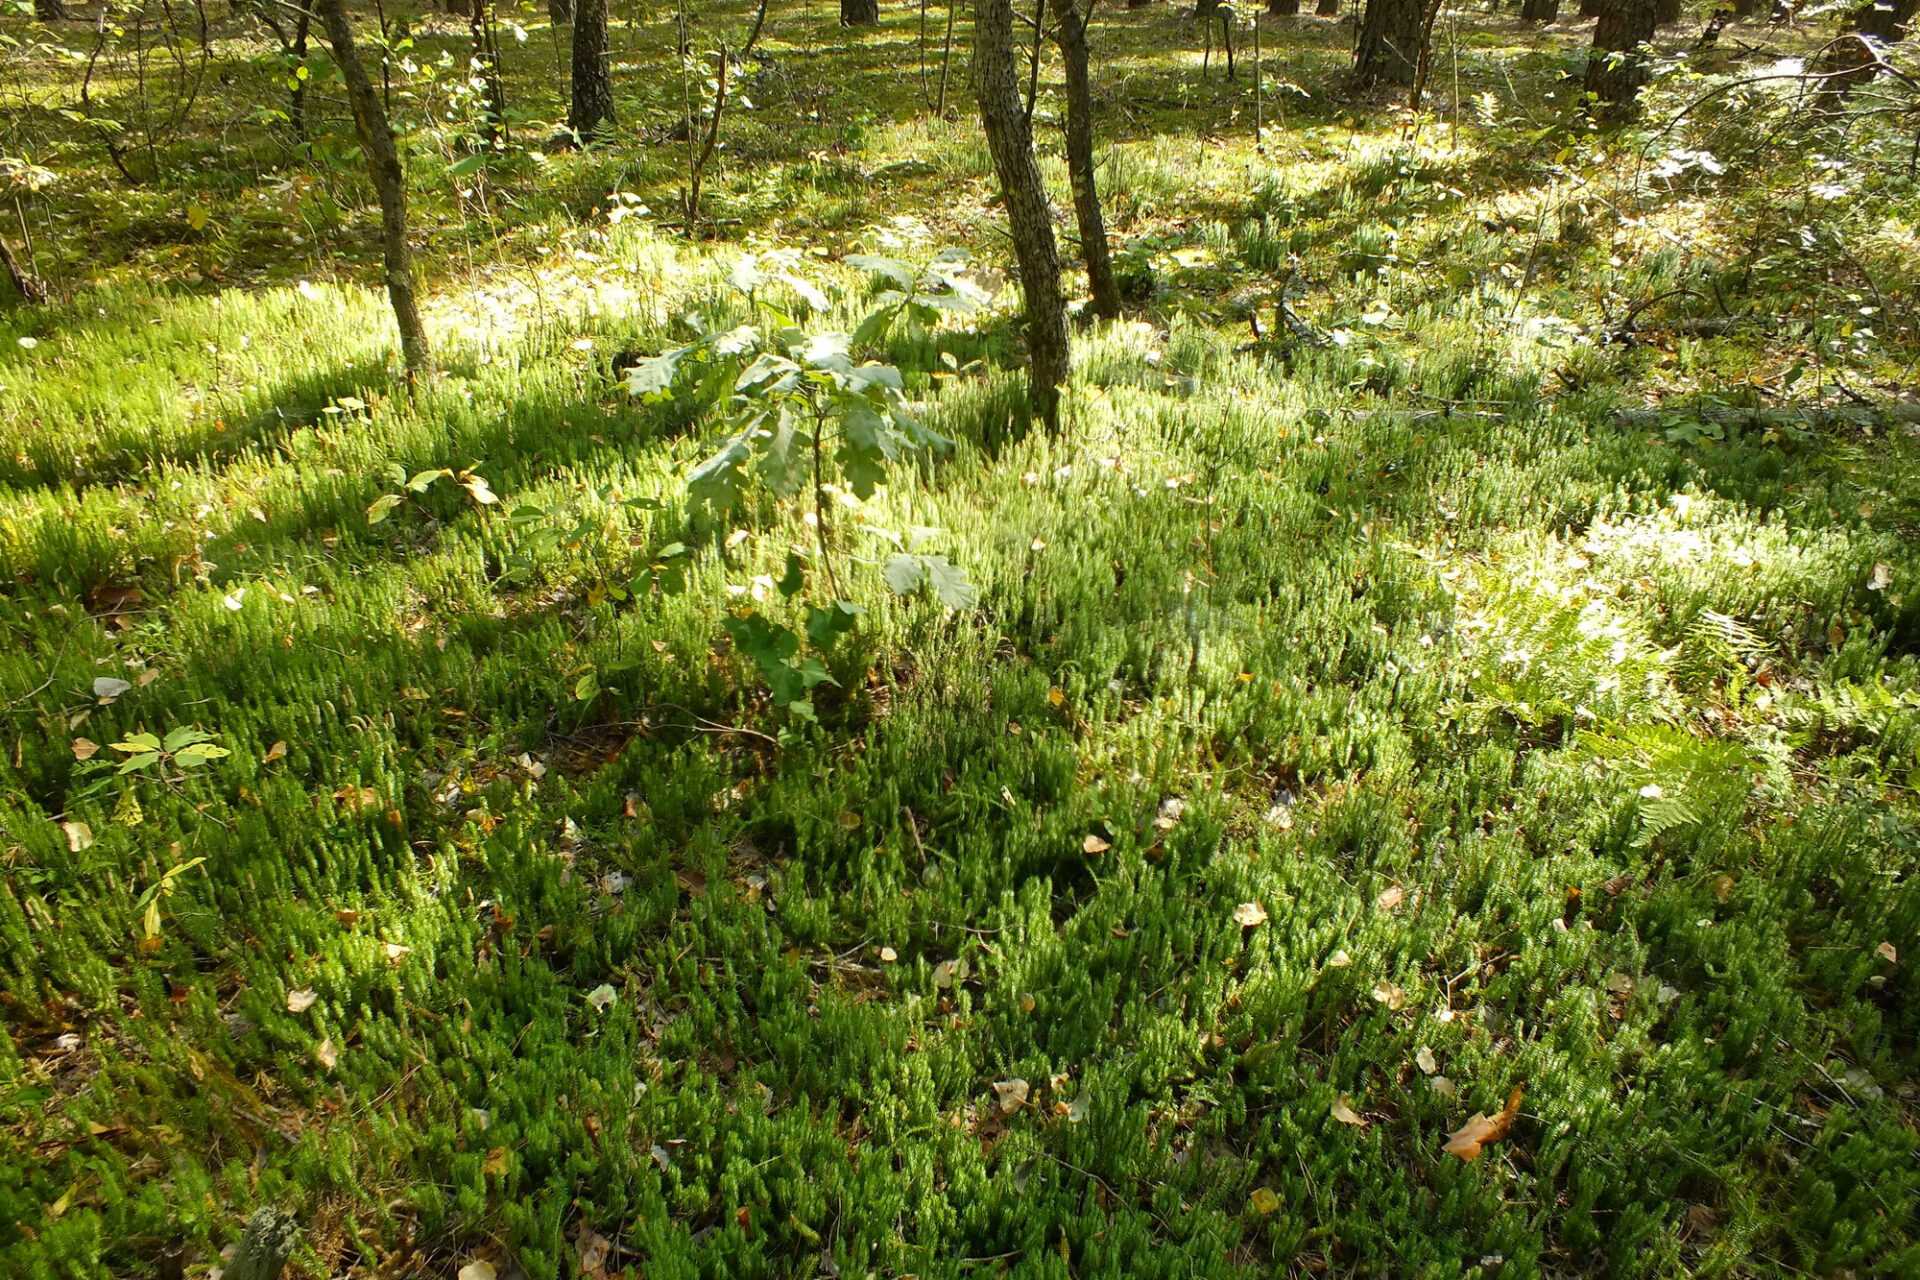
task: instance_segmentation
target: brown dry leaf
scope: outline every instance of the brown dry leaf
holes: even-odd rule
[[[1415,1057],[1415,1063],[1424,1075],[1433,1076],[1437,1071],[1437,1062],[1435,1056],[1429,1047],[1423,1045],[1418,1048]]]
[[[1029,1082],[1024,1079],[1015,1078],[1009,1080],[993,1082],[992,1086],[1000,1111],[1004,1114],[1010,1114],[1025,1105],[1029,1096],[1030,1088]]]
[[[490,1175],[502,1175],[508,1170],[508,1151],[503,1145],[489,1150],[483,1163],[483,1174]]]
[[[75,737],[71,743],[72,754],[77,761],[85,761],[91,759],[99,750],[98,744],[84,737]]]
[[[1334,1118],[1342,1123],[1358,1127],[1366,1127],[1368,1121],[1353,1109],[1349,1095],[1342,1094],[1336,1099],[1331,1108],[1331,1113]]]
[[[316,1050],[316,1057],[322,1066],[330,1070],[337,1066],[338,1058],[337,1050],[330,1038],[324,1038]]]
[[[1111,849],[1110,842],[1095,834],[1089,834],[1083,839],[1082,848],[1084,853],[1090,855],[1103,853]]]
[[[1281,1200],[1277,1193],[1268,1187],[1261,1187],[1254,1190],[1250,1198],[1250,1204],[1254,1211],[1262,1216],[1270,1216],[1281,1207]]]
[[[60,824],[65,836],[70,852],[78,853],[92,846],[94,842],[93,832],[87,823],[79,821],[65,821]]]
[[[1884,941],[1876,946],[1875,953],[1889,964],[1898,964],[1898,950],[1890,941]]]
[[[1494,1117],[1477,1112],[1458,1130],[1451,1134],[1443,1149],[1445,1153],[1453,1155],[1468,1163],[1477,1159],[1485,1145],[1499,1140],[1506,1135],[1518,1113],[1525,1088],[1517,1084],[1511,1091],[1505,1106]]]
[[[496,1280],[497,1273],[494,1267],[489,1263],[483,1260],[475,1260],[462,1267],[457,1274],[457,1280]]]
[[[1458,1094],[1457,1088],[1448,1076],[1442,1075],[1435,1075],[1429,1081],[1430,1087],[1436,1094],[1451,1099],[1457,1098]]]
[[[286,999],[286,1006],[289,1012],[297,1014],[305,1012],[318,1000],[317,992],[309,988],[290,991]]]
[[[1403,988],[1396,984],[1386,980],[1381,980],[1374,985],[1371,994],[1376,1001],[1385,1005],[1391,1010],[1397,1011],[1405,1007],[1406,995]]]
[[[878,957],[882,963],[891,964],[897,961],[898,957],[897,952],[890,946],[882,946],[878,953]]]
[[[1402,886],[1395,884],[1382,891],[1376,898],[1376,906],[1378,910],[1391,912],[1401,905],[1405,897],[1405,891]]]
[[[1259,903],[1250,901],[1239,904],[1233,912],[1233,920],[1244,928],[1252,928],[1264,923],[1269,919],[1268,913]]]
[[[383,947],[386,957],[390,963],[398,965],[411,952],[412,948],[404,944],[388,943]]]
[[[612,1241],[582,1224],[576,1239],[576,1246],[579,1269],[582,1275],[597,1280],[606,1275],[606,1262],[612,1248]]]
[[[285,740],[276,740],[269,748],[262,758],[262,763],[271,763],[282,759],[287,755],[288,749]]]

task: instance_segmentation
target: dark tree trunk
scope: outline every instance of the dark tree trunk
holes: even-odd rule
[[[1130,10],[1142,9],[1150,6],[1154,0],[1128,0],[1127,7]]]
[[[555,26],[570,24],[574,17],[574,11],[573,0],[548,0],[548,9],[550,21]]]
[[[1583,18],[1597,18],[1601,15],[1605,7],[1605,0],[1580,0],[1579,14]]]
[[[1087,28],[1094,0],[1054,0],[1057,17],[1056,37],[1063,55],[1067,112],[1065,150],[1083,256],[1087,269],[1095,314],[1108,319],[1117,318],[1121,308],[1096,182]]]
[[[608,0],[577,0],[572,42],[571,97],[568,125],[584,145],[591,143],[597,130],[614,121],[614,104],[610,80],[608,41]]]
[[[1022,286],[1029,361],[1029,406],[1050,432],[1057,430],[1060,387],[1068,380],[1069,354],[1059,260],[1049,205],[1022,108],[1016,60],[1012,0],[975,0],[976,40],[974,74],[983,127],[1004,198]]]
[[[1683,15],[1683,5],[1682,0],[1656,0],[1656,19],[1657,25],[1669,25],[1679,22]]]
[[[1386,84],[1411,86],[1416,78],[1424,32],[1425,9],[1420,0],[1367,0],[1357,43],[1354,67],[1355,82],[1364,89]]]
[[[1521,16],[1524,21],[1550,22],[1558,18],[1559,0],[1523,0]]]
[[[290,90],[289,111],[289,126],[293,136],[299,142],[306,142],[305,93],[309,78],[296,75]],[[303,64],[307,56],[312,12],[310,8],[303,6],[298,13],[293,36],[289,46],[290,55]]]
[[[34,0],[34,17],[43,22],[68,19],[69,15],[64,6],[63,0]]]
[[[1640,48],[1653,38],[1657,25],[1657,9],[1662,0],[1609,0],[1596,27],[1586,72],[1586,90],[1598,98],[1608,112],[1619,113],[1630,108],[1648,74],[1645,57]]]
[[[399,330],[408,379],[410,384],[431,369],[430,350],[418,310],[407,227],[406,198],[403,173],[383,103],[359,59],[352,27],[342,0],[318,0],[317,6],[342,75],[355,124],[381,208],[383,256],[387,289]]]
[[[1911,34],[1920,0],[1866,0],[1855,10],[1850,34],[1833,45],[1817,69],[1830,77],[1823,82],[1821,98],[1831,104],[1874,76],[1878,59],[1870,45],[1881,46],[1897,43]]]
[[[1300,10],[1300,0],[1268,0],[1267,13],[1278,16],[1293,16],[1298,14]]]
[[[469,22],[474,58],[481,71],[486,91],[485,118],[482,125],[482,143],[489,150],[497,149],[507,139],[504,89],[499,62],[493,0],[473,0]]]
[[[1752,17],[1757,11],[1759,7],[1759,0],[1734,0],[1733,7],[1733,12],[1736,18],[1743,19]]]
[[[1315,11],[1316,16],[1327,17],[1337,16],[1339,12],[1339,0],[1318,0]]]
[[[840,19],[843,26],[853,27],[878,24],[880,17],[878,0],[840,0]]]

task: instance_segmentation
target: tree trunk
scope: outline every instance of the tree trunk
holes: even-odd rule
[[[1411,86],[1415,80],[1420,57],[1425,12],[1421,0],[1367,0],[1356,47],[1354,70],[1355,82],[1364,89],[1386,84]]]
[[[1596,18],[1602,15],[1605,8],[1605,0],[1580,0],[1579,13],[1582,18]]]
[[[1682,0],[1656,0],[1656,19],[1657,25],[1669,25],[1679,22],[1683,16],[1683,5]]]
[[[841,24],[848,27],[872,25],[878,24],[880,17],[878,0],[840,0],[840,16]]]
[[[417,306],[410,248],[408,242],[404,177],[381,96],[370,81],[358,55],[352,28],[342,0],[318,0],[317,6],[341,72],[355,124],[381,208],[383,257],[388,294],[399,330],[409,384],[431,370],[430,350]]]
[[[1130,10],[1136,10],[1148,7],[1153,3],[1153,0],[1128,0],[1127,7]]]
[[[68,19],[70,16],[64,6],[63,0],[34,0],[34,18],[43,22]]]
[[[1337,16],[1339,12],[1339,0],[1318,0],[1315,12],[1316,16],[1327,17]]]
[[[1759,7],[1759,0],[1733,0],[1733,12],[1736,18],[1745,19],[1752,17],[1757,11]]]
[[[1558,18],[1559,0],[1523,0],[1520,17],[1525,21],[1550,22]]]
[[[20,262],[4,238],[0,238],[0,266],[4,267],[5,273],[22,300],[31,304],[43,303],[48,299],[45,287],[32,272]]]
[[[1639,50],[1655,35],[1659,0],[1610,0],[1601,15],[1595,31],[1586,71],[1586,90],[1598,98],[1609,112],[1618,113],[1630,108],[1648,74],[1645,55]]]
[[[614,121],[614,104],[610,81],[608,41],[608,0],[577,0],[572,44],[571,97],[568,125],[584,146],[590,144],[597,130]]]
[[[1117,319],[1121,308],[1096,182],[1087,31],[1093,0],[1054,0],[1058,16],[1056,37],[1063,55],[1067,112],[1065,131],[1065,149],[1079,235],[1090,284],[1093,309],[1101,318]]]
[[[495,34],[495,17],[493,0],[473,0],[469,23],[474,59],[485,83],[485,115],[482,125],[482,143],[487,150],[498,149],[507,139],[504,89]]]
[[[1013,29],[1012,0],[975,0],[976,42],[974,72],[982,122],[1006,206],[1023,293],[1029,362],[1029,406],[1051,432],[1058,429],[1059,388],[1068,378],[1069,353],[1058,255],[1052,224],[1052,216],[1021,105]]]
[[[1293,16],[1298,14],[1300,10],[1300,0],[1268,0],[1267,13],[1277,16]]]
[[[570,24],[574,18],[574,9],[573,0],[547,0],[547,4],[550,21],[554,26]]]
[[[1875,75],[1877,61],[1874,47],[1897,43],[1910,34],[1920,0],[1865,0],[1855,12],[1850,33],[1832,46],[1816,69],[1830,78],[1823,81],[1820,98],[1829,106]]]
[[[295,140],[304,143],[306,139],[305,93],[309,78],[296,75],[289,93],[289,126]],[[290,54],[303,66],[307,55],[312,12],[310,8],[303,6],[298,13],[294,32],[289,49]]]

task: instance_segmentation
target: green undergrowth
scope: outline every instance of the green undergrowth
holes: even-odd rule
[[[1459,145],[1349,132],[1318,102],[1265,154],[1167,135],[1129,138],[1107,173],[1135,317],[1078,331],[1059,437],[1026,432],[1012,302],[873,344],[951,453],[897,466],[870,501],[836,493],[831,526],[846,596],[864,609],[802,724],[777,711],[723,624],[745,608],[797,625],[777,584],[794,556],[820,581],[808,504],[761,495],[721,520],[686,499],[719,425],[694,395],[636,402],[620,377],[638,359],[749,318],[727,280],[754,227],[744,178],[715,197],[741,241],[690,240],[642,216],[566,228],[563,255],[489,273],[439,263],[430,314],[444,371],[410,397],[392,371],[384,298],[325,276],[242,289],[112,282],[0,328],[0,1272],[28,1277],[204,1275],[256,1206],[289,1206],[303,1225],[295,1275],[450,1275],[479,1260],[505,1274],[686,1276],[1905,1275],[1920,1269],[1914,957],[1920,956],[1920,567],[1912,432],[1853,424],[1797,432],[1624,425],[1614,411],[1653,384],[1721,395],[1785,357],[1749,342],[1601,344],[1583,283],[1614,253],[1633,259],[1621,296],[1652,294],[1699,264],[1596,241],[1539,195],[1557,183],[1469,113]],[[793,146],[758,183],[813,239],[797,273],[828,293],[817,328],[853,328],[871,285],[840,250],[967,239],[993,283],[984,159],[969,139],[900,205],[932,229],[888,223],[831,149]],[[905,537],[966,569],[977,605],[888,593],[879,566]],[[1524,1089],[1511,1132],[1470,1164],[1441,1151],[1450,1133]],[[1127,63],[1144,112],[1191,109],[1193,67]],[[1286,295],[1327,339],[1315,346],[1249,338]],[[845,153],[879,160],[927,126],[880,118]],[[1869,381],[1911,356],[1894,337],[1849,368]],[[667,593],[647,573],[679,543],[686,589]]]

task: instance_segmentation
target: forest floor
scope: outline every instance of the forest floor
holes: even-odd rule
[[[636,402],[619,371],[748,311],[728,282],[749,252],[825,294],[816,326],[853,328],[871,285],[845,255],[970,249],[989,291],[1007,266],[995,189],[958,55],[941,120],[922,97],[917,10],[850,33],[814,0],[773,10],[691,237],[680,223],[687,100],[667,9],[614,28],[620,141],[581,153],[544,150],[565,73],[544,23],[504,37],[518,148],[477,167],[462,152],[464,25],[444,18],[415,30],[395,87],[442,374],[407,396],[373,259],[375,218],[335,91],[315,75],[307,156],[273,122],[288,71],[239,25],[217,31],[221,80],[123,181],[68,110],[90,27],[1,62],[16,148],[57,176],[24,206],[58,302],[0,312],[0,1268],[17,1276],[204,1276],[258,1205],[298,1216],[297,1276],[1895,1275],[1920,1273],[1920,877],[1920,439],[1861,408],[1920,383],[1920,191],[1892,125],[1869,117],[1836,145],[1778,125],[1801,109],[1767,81],[1666,126],[1683,103],[1819,43],[1815,33],[1739,27],[1662,83],[1641,126],[1602,133],[1571,111],[1590,24],[1447,13],[1424,113],[1342,94],[1348,27],[1312,17],[1262,20],[1261,143],[1245,36],[1235,81],[1201,67],[1200,30],[1166,8],[1103,8],[1093,30],[1103,178],[1130,318],[1079,329],[1059,436],[1023,431],[1014,298],[882,341],[922,416],[956,448],[836,507],[844,595],[865,608],[803,721],[778,709],[722,624],[746,605],[786,618],[782,566],[813,555],[803,504],[762,497],[721,521],[685,496],[719,429],[696,401]],[[888,593],[876,564],[899,542],[944,554],[978,590],[970,607]],[[1065,202],[1055,58],[1037,104],[1045,172]],[[1472,1163],[1443,1150],[1477,1112],[1508,1123]],[[740,41],[745,5],[702,6],[699,45]],[[1851,411],[1742,424],[1716,407],[1784,404]],[[130,78],[105,74],[93,111],[137,119]]]

